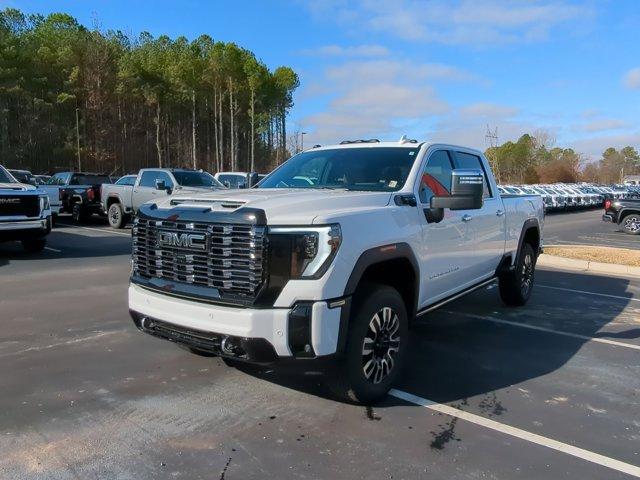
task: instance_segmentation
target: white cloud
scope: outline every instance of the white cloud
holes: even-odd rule
[[[617,130],[627,128],[629,127],[629,123],[625,121],[617,119],[607,118],[601,118],[579,126],[578,129],[585,132],[592,133],[613,130]]]
[[[492,130],[498,128],[498,140],[500,144],[509,141],[514,141],[524,134],[533,132],[542,126],[519,118],[520,110],[515,107],[487,102],[481,102],[463,106],[439,118],[430,130],[425,133],[424,137],[431,141],[445,142],[470,146],[482,150],[489,146],[486,137],[488,125]],[[549,126],[544,127],[551,131],[555,131],[557,127]]]
[[[311,8],[312,13],[337,21],[346,29],[362,29],[386,34],[409,41],[424,41],[448,44],[465,44],[476,46],[522,42],[533,42],[547,39],[552,29],[562,24],[575,21],[593,15],[593,8],[564,0],[460,0],[456,1],[438,0],[398,0],[392,6],[388,0],[360,0],[349,2],[334,0],[316,0]]]
[[[611,135],[591,136],[587,138],[576,140],[568,144],[577,151],[584,154],[589,158],[593,160],[601,158],[602,153],[606,148],[611,147],[618,149],[624,148],[626,146],[636,146],[640,145],[640,130],[635,132]]]
[[[461,80],[474,77],[461,70],[438,64],[434,65],[392,60],[349,61],[341,65],[329,67],[325,72],[319,83],[326,86],[332,95],[323,111],[308,116],[299,120],[309,133],[307,138],[310,143],[331,143],[340,141],[346,138],[365,138],[381,136],[385,138],[403,133],[412,125],[423,122],[428,123],[449,110],[448,104],[439,97],[430,82],[438,79]]]
[[[310,49],[305,49],[300,52],[303,54],[312,56],[335,57],[358,57],[362,58],[369,57],[384,57],[390,54],[389,49],[383,46],[377,45],[363,45],[351,46],[328,45]]]
[[[473,118],[484,117],[494,119],[498,118],[513,117],[519,113],[519,109],[513,107],[491,103],[485,102],[479,102],[464,107],[460,109],[460,115],[465,118]]]
[[[623,78],[623,84],[629,89],[640,89],[640,67],[632,69],[625,74]]]

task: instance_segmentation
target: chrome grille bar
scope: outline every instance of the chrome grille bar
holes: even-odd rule
[[[133,266],[134,274],[147,278],[156,278],[193,285],[216,288],[223,294],[254,298],[263,284],[265,275],[265,255],[266,230],[264,226],[229,224],[215,224],[159,220],[136,218],[133,229]],[[195,234],[201,240],[203,235],[206,241],[187,246],[159,244],[159,232],[178,235]]]

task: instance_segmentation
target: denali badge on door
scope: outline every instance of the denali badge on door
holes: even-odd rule
[[[159,230],[157,240],[160,247],[175,247],[195,249],[204,251],[207,247],[206,235],[202,234],[195,234],[160,231]]]

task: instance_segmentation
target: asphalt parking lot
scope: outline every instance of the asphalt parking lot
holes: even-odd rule
[[[130,246],[129,231],[114,231],[97,223],[84,227],[61,225],[52,233],[47,250],[39,255],[27,255],[18,246],[0,245],[0,316],[4,327],[0,333],[0,479],[121,479],[174,478],[197,479],[302,478],[556,479],[560,478],[609,479],[640,477],[640,280],[539,269],[533,298],[525,308],[513,309],[502,306],[494,287],[482,290],[431,314],[414,327],[409,367],[393,395],[370,408],[336,402],[315,375],[228,368],[220,359],[198,357],[174,345],[139,333],[128,318],[126,299]],[[581,225],[584,214],[598,217],[598,212],[583,212],[571,217],[547,216],[546,243],[555,243],[554,237],[571,220]]]
[[[544,231],[545,245],[572,245],[581,244],[636,249],[640,249],[640,238],[623,232],[618,226],[601,220],[603,209],[581,211],[550,213],[546,215]]]

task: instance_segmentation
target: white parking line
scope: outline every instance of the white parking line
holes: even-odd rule
[[[51,251],[57,253],[61,253],[61,250],[56,249],[49,247],[44,247],[45,250]]]
[[[441,310],[445,313],[464,316],[486,321],[522,328],[550,333],[584,340],[637,350],[640,350],[640,345],[636,345],[603,338],[593,337],[544,327],[506,320],[488,316],[464,312],[458,312],[446,310]]]
[[[640,467],[630,464],[590,451],[508,425],[446,405],[441,404],[397,389],[391,389],[390,395],[397,398],[429,409],[438,412],[461,419],[486,428],[570,455],[632,476],[640,478]]]
[[[606,294],[588,291],[579,290],[561,287],[557,287],[546,285],[536,284],[537,287],[577,293],[598,296],[617,299],[628,301],[633,301],[640,302],[640,299],[638,298],[625,297],[621,296]]]
[[[95,231],[102,233],[106,235],[114,234],[115,235],[121,235],[129,237],[131,237],[131,232],[127,233],[118,231],[111,229],[112,230],[103,229],[92,227],[88,227],[84,226],[74,225],[73,227],[69,229],[69,232],[72,233],[73,228],[77,228],[86,230]],[[62,231],[64,230],[60,230],[58,231]]]
[[[125,332],[127,330],[115,330],[117,331],[100,332],[93,335],[88,336],[62,342],[55,343],[42,346],[36,346],[13,352],[0,353],[0,358],[15,356],[30,352],[46,350],[60,346],[70,345],[92,340],[103,337],[119,333]]]

